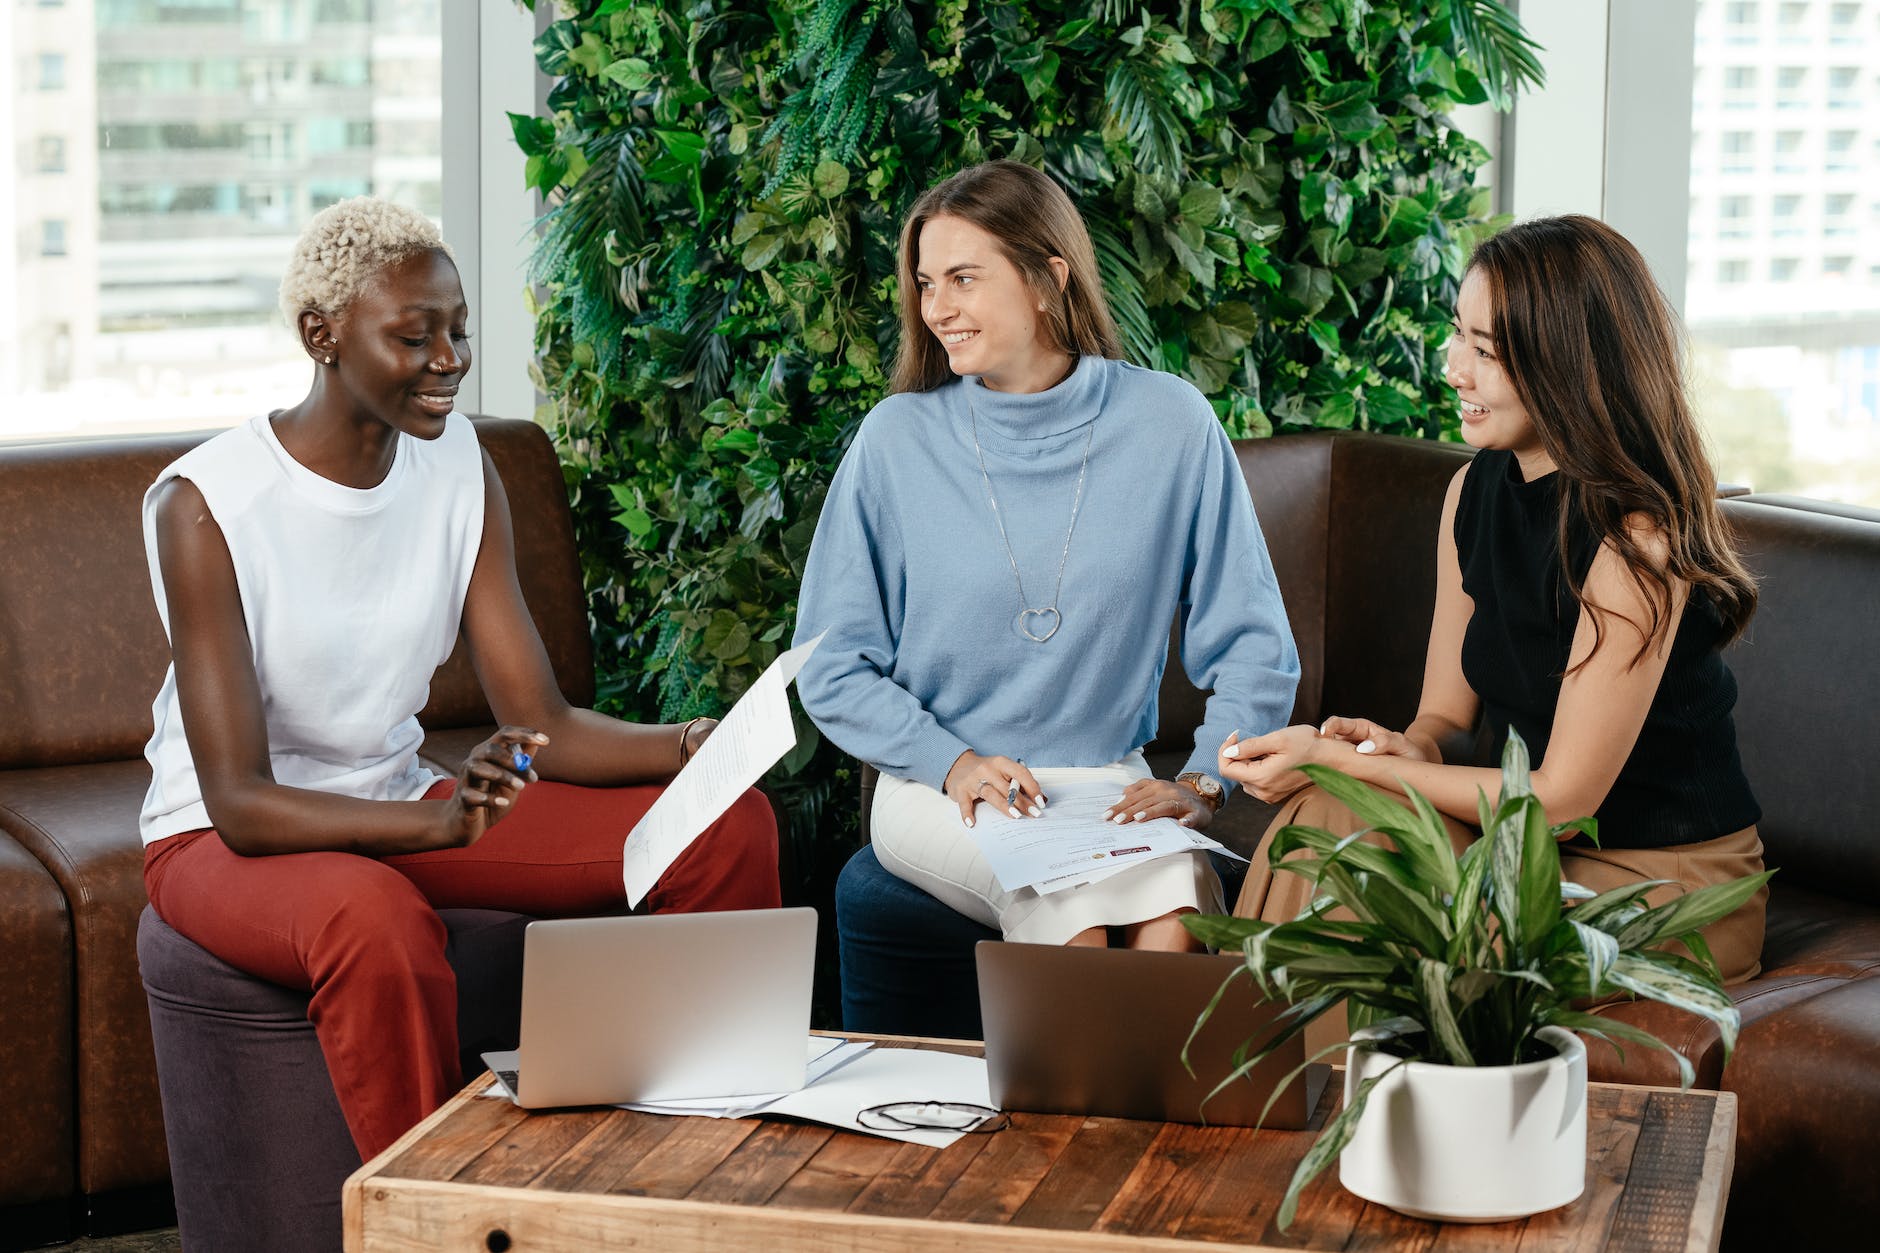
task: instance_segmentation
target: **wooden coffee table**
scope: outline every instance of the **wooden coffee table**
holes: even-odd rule
[[[1010,1128],[936,1150],[814,1125],[775,1121],[659,1117],[606,1108],[534,1114],[483,1096],[487,1074],[351,1177],[344,1188],[345,1248],[351,1253],[645,1248],[683,1253],[738,1249],[793,1253],[872,1249],[1171,1250],[1196,1248],[1455,1250],[1715,1250],[1733,1164],[1737,1106],[1734,1094],[1590,1084],[1588,1189],[1574,1204],[1521,1222],[1476,1226],[1414,1220],[1350,1196],[1330,1168],[1306,1191],[1291,1229],[1280,1232],[1273,1219],[1287,1180],[1317,1133],[1198,1127],[1071,1116],[1014,1114]],[[887,1039],[880,1046],[978,1051],[958,1042]],[[1319,1128],[1340,1098],[1329,1084],[1312,1125]]]

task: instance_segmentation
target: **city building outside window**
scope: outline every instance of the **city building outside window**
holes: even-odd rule
[[[442,0],[97,0],[58,7],[44,20],[10,4],[0,48],[36,72],[46,103],[15,102],[12,162],[0,166],[23,230],[0,261],[0,297],[15,306],[0,323],[0,441],[226,426],[300,398],[312,367],[276,308],[278,284],[295,235],[315,211],[348,196],[377,193],[442,218]]]
[[[1731,5],[1697,6],[1693,120],[1716,119],[1715,109],[1735,107],[1724,142],[1721,161],[1692,160],[1684,311],[1690,334],[1693,387],[1722,478],[1764,491],[1794,493],[1880,507],[1880,213],[1880,0],[1788,1],[1773,10],[1778,40],[1731,41],[1741,24]],[[1752,187],[1728,163],[1744,151],[1771,154]],[[1759,83],[1773,83],[1775,111],[1756,96]]]

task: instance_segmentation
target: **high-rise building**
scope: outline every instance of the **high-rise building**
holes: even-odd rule
[[[32,76],[7,100],[15,142],[14,257],[17,297],[0,324],[0,393],[24,397],[0,423],[0,435],[232,423],[304,386],[305,360],[276,310],[276,289],[294,236],[315,211],[340,199],[373,191],[438,217],[441,206],[441,0],[10,0],[10,62]]]
[[[1792,455],[1813,464],[1785,487],[1847,496],[1823,475],[1880,455],[1880,0],[1702,0],[1697,9],[1686,312],[1694,340],[1710,354],[1724,386],[1742,395],[1757,393],[1786,420]]]

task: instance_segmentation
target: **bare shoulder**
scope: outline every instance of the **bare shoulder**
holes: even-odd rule
[[[1627,516],[1625,523],[1627,537],[1654,569],[1663,570],[1667,566],[1670,556],[1670,545],[1664,529],[1659,523],[1641,511],[1636,511]]]
[[[160,548],[165,549],[209,543],[226,550],[226,543],[220,527],[199,487],[187,477],[170,477],[156,489],[153,500],[153,515]]]

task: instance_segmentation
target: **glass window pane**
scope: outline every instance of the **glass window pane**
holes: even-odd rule
[[[83,5],[7,5],[14,61],[24,76],[13,112],[13,159],[0,165],[18,228],[0,258],[0,407],[0,440],[228,425],[300,398],[311,366],[275,308],[279,279],[295,234],[315,211],[342,198],[371,191],[439,216],[441,197],[441,0],[96,0]]]
[[[1693,148],[1686,313],[1691,335],[1693,386],[1722,478],[1764,491],[1787,491],[1880,507],[1880,180],[1880,76],[1880,0],[1786,1],[1773,9],[1776,39],[1731,40],[1736,29],[1767,18],[1708,3],[1698,7],[1694,117],[1716,119],[1718,109],[1737,107],[1710,158],[1701,140]]]

